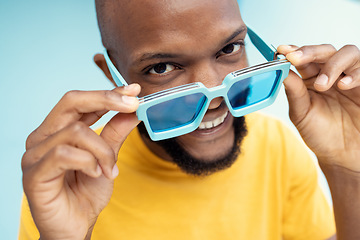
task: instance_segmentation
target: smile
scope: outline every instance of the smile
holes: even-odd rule
[[[226,118],[229,112],[228,111],[226,112],[221,116],[211,121],[205,122],[201,122],[198,129],[202,130],[205,129],[209,129],[217,126],[224,122],[225,118]]]

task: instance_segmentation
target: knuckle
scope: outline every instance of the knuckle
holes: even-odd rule
[[[353,45],[352,44],[353,48],[352,46],[354,52],[356,53],[356,57],[359,58],[360,58],[360,50],[357,46]]]
[[[64,171],[71,168],[72,169],[76,170],[79,165],[84,164],[89,164],[89,156],[91,156],[91,154],[86,154],[86,152],[82,152],[79,156],[79,154],[78,150],[74,147],[70,145],[65,144],[61,144],[59,145],[58,145],[52,149],[51,156],[48,157],[51,162],[52,160],[52,166],[58,168],[59,168]]]
[[[353,55],[352,56],[356,59],[353,60],[358,60],[359,57],[360,59],[360,51],[358,47],[356,45],[349,44],[347,45],[346,45],[342,48]]]
[[[353,66],[355,66],[359,64],[360,62],[360,50],[356,45],[348,44],[350,45],[346,45],[345,44],[344,49],[348,49],[346,50],[351,54],[350,57],[351,55],[351,59],[353,62]]]
[[[25,145],[26,150],[30,149],[33,145],[34,139],[35,139],[36,131],[35,129],[34,131],[30,133],[26,140]]]
[[[312,51],[312,50],[311,46],[307,45],[305,45],[301,47],[297,50],[300,51],[308,53],[311,53]]]
[[[108,158],[115,160],[115,154],[111,147],[109,146],[106,147],[102,149],[104,150],[102,151],[104,155]]]
[[[358,47],[352,44],[348,44],[343,47],[346,48],[350,50],[351,51],[358,51],[359,50]]]
[[[67,102],[71,102],[75,100],[74,99],[78,98],[78,97],[81,92],[82,91],[77,90],[74,90],[70,91],[66,93],[65,94],[62,99]]]
[[[333,45],[329,44],[322,44],[318,45],[306,45],[300,48],[304,53],[308,55],[313,56],[314,59],[312,60],[316,60],[317,56],[316,56],[319,52],[326,51],[335,52],[337,51],[335,47]]]
[[[330,59],[328,63],[328,65],[327,63],[324,67],[324,72],[331,72],[335,71],[335,72],[341,69],[342,69],[342,68],[341,64],[337,61],[333,60]]]
[[[70,128],[70,130],[72,133],[77,135],[78,134],[82,134],[89,129],[87,125],[85,123],[78,121],[74,123],[73,123]]]
[[[59,159],[65,158],[65,157],[70,155],[71,151],[71,150],[70,146],[64,144],[60,144],[60,145],[55,146],[52,151],[51,156],[52,154],[52,158]]]
[[[313,60],[315,60],[316,57],[315,46],[311,45],[305,45],[300,48],[297,50],[303,52],[304,54],[305,55],[312,59]]]
[[[112,91],[104,91],[103,94],[104,98],[108,101],[113,101],[120,98],[119,97],[120,94],[116,92]]]
[[[331,44],[322,44],[321,46],[325,47],[334,51],[336,51],[336,48]]]
[[[25,169],[28,164],[28,163],[30,160],[31,159],[29,155],[30,155],[29,152],[30,151],[26,151],[23,155],[21,162],[21,168],[24,173],[24,171]]]

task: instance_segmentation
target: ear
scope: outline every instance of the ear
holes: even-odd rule
[[[106,62],[105,58],[103,54],[96,54],[94,57],[94,61],[98,67],[102,70],[105,75],[112,83],[115,87],[117,86],[115,82],[112,77],[107,65]]]

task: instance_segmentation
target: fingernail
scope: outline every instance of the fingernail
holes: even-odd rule
[[[119,170],[116,164],[115,164],[112,170],[112,175],[113,179],[117,177],[119,173]]]
[[[133,87],[131,83],[130,85],[127,85],[123,87],[124,89],[125,90],[129,90]]]
[[[132,97],[124,95],[122,97],[123,104],[124,103],[128,105],[134,105],[136,103],[137,99],[134,97]]]
[[[136,84],[132,83],[134,84],[132,84],[125,86],[124,87],[125,90],[128,91],[136,88],[140,85]]]
[[[101,175],[102,171],[101,167],[99,166],[101,165],[97,165],[96,171],[96,175],[99,176]]]
[[[351,84],[353,80],[351,76],[346,76],[340,80],[343,84],[348,85],[350,85]]]
[[[279,45],[279,48],[285,48],[289,50],[295,49],[296,47],[289,45]]]
[[[320,74],[322,75],[318,76],[315,82],[318,86],[319,85],[326,86],[328,83],[328,76],[324,74]]]

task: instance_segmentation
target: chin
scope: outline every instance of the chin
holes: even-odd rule
[[[215,161],[220,158],[227,156],[231,151],[235,143],[234,138],[234,130],[232,126],[227,133],[220,136],[206,136],[206,138],[196,137],[186,138],[188,139],[179,137],[177,141],[184,149],[186,151],[192,156],[196,158],[205,162],[210,162]]]

